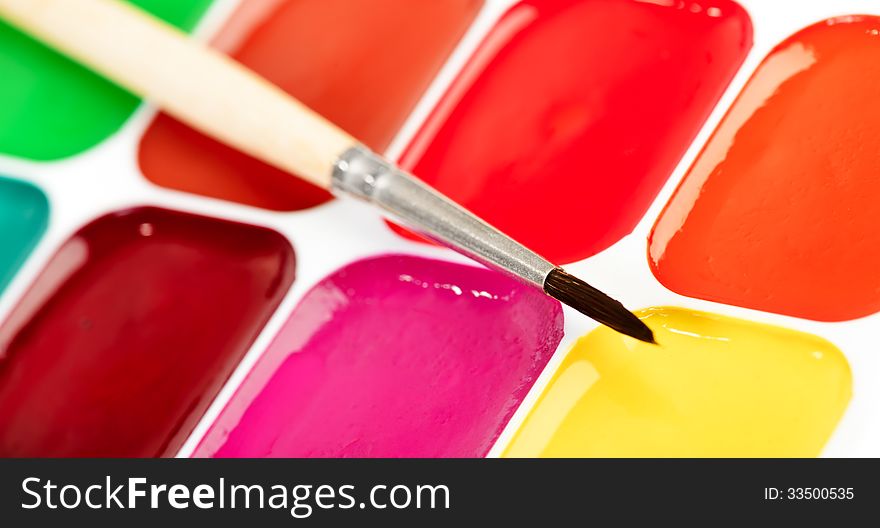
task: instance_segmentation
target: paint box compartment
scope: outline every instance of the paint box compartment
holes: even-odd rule
[[[562,314],[559,304],[531,288],[487,270],[409,256],[385,256],[356,262],[328,276],[305,295],[261,360],[241,386],[197,451],[196,456],[248,457],[485,457],[562,338]]]
[[[47,199],[40,189],[30,184],[0,176],[0,249],[0,294],[2,292],[35,247],[45,231],[48,223],[49,207]]]
[[[373,149],[385,149],[482,4],[481,0],[452,0],[421,2],[409,0],[299,0],[291,2],[244,1],[214,41],[216,46],[339,125]],[[278,211],[301,210],[329,201],[329,193],[202,135],[165,114],[159,114],[144,136],[139,148],[139,162],[146,177],[157,184],[176,189]]]
[[[36,160],[54,160],[75,155],[96,145],[116,132],[132,114],[140,103],[138,98],[87,69],[60,55],[0,20],[0,91],[0,153]],[[128,0],[129,2],[182,29],[192,29],[212,0]]]
[[[745,57],[751,43],[751,27],[748,17],[738,5],[729,1],[693,2],[700,12],[644,2],[596,0],[524,0],[505,12],[486,36],[402,156],[401,165],[546,258],[562,264],[582,260],[610,246],[632,231],[681,157]]]
[[[107,456],[122,457],[167,456],[175,454],[261,329],[294,279],[293,249],[282,236],[265,229],[154,208],[142,208],[104,216],[80,230],[60,247],[0,328],[0,456]]]
[[[845,410],[851,395],[850,369],[842,353],[829,342],[804,333],[701,312],[665,307],[636,312],[653,329],[660,347],[640,343],[601,327],[576,342],[508,447],[505,456],[594,457],[810,457],[818,455]]]
[[[880,193],[880,106],[877,99],[880,77],[880,17],[862,16],[827,20],[800,31],[775,48],[760,65],[692,167],[653,229],[650,244],[652,269],[663,285],[685,295],[820,321],[839,321],[871,315],[880,309],[880,232],[876,227],[876,201]]]

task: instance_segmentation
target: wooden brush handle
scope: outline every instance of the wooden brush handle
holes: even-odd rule
[[[14,25],[93,69],[122,86],[146,98],[180,120],[201,131],[266,162],[293,173],[321,187],[329,188],[333,165],[339,155],[357,143],[355,139],[280,89],[238,63],[146,13],[119,0],[0,0],[0,15]]]

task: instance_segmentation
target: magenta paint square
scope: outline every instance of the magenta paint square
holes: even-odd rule
[[[564,332],[561,306],[538,290],[497,273],[480,268],[408,256],[384,256],[355,262],[327,277],[304,296],[278,335],[199,445],[194,456],[239,457],[478,457],[486,455],[557,347]]]

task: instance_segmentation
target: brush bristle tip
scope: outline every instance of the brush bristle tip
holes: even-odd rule
[[[557,268],[549,273],[544,284],[544,289],[547,294],[598,322],[626,335],[647,343],[657,344],[651,329],[634,314],[625,308],[622,304],[583,281]]]

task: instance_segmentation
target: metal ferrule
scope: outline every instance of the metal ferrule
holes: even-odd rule
[[[391,219],[421,234],[492,268],[499,270],[543,289],[545,278],[556,266],[499,231],[413,176],[398,169],[365,147],[355,147],[345,152],[335,163],[332,179],[333,194],[354,196],[381,207]]]

